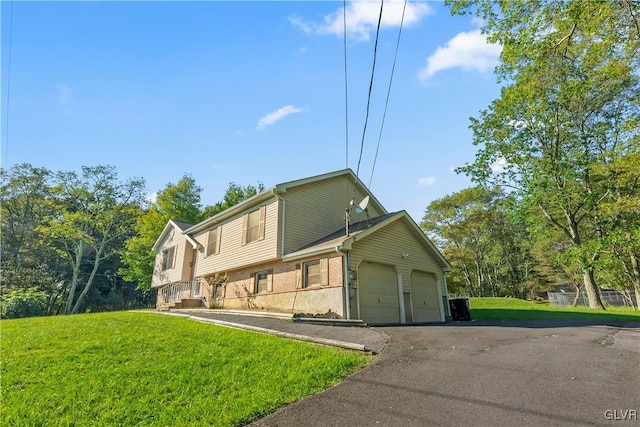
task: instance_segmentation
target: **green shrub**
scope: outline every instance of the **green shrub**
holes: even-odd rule
[[[36,288],[28,288],[30,289],[7,291],[3,292],[0,299],[0,314],[1,318],[5,319],[43,316],[47,314],[47,301],[46,294]]]

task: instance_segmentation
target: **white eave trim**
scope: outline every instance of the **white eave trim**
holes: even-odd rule
[[[324,246],[313,247],[306,249],[298,251],[285,255],[281,258],[283,262],[291,261],[324,253],[333,252],[337,250],[342,249],[342,243],[335,243],[330,245]]]
[[[200,249],[202,246],[189,235],[184,232],[183,233],[183,234],[188,242],[189,241],[194,249]]]

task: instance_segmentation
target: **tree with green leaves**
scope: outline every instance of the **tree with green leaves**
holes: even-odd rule
[[[510,296],[523,298],[533,296],[541,281],[536,271],[536,263],[530,252],[529,241],[524,224],[510,210],[510,198],[498,188],[487,189],[482,187],[474,187],[465,189],[431,202],[425,211],[421,227],[441,249],[454,268],[449,280],[450,288],[455,292],[464,292],[476,296]]]
[[[203,217],[208,218],[217,214],[263,191],[264,187],[262,183],[259,183],[255,186],[251,185],[241,186],[233,182],[231,182],[228,187],[223,198],[223,200],[211,206],[206,207],[203,212]]]
[[[241,202],[263,190],[262,184],[245,186],[230,183],[222,200],[214,205],[201,208],[201,189],[191,176],[185,175],[175,184],[170,183],[158,193],[155,201],[137,221],[135,229],[135,235],[127,241],[121,255],[122,261],[126,265],[118,270],[126,280],[138,282],[138,289],[150,289],[155,257],[152,247],[169,220],[177,220],[183,222],[195,224]]]
[[[0,170],[0,225],[2,240],[0,247],[0,256],[2,273],[0,277],[0,285],[3,295],[16,295],[21,298],[22,293],[31,293],[32,289],[39,295],[43,292],[46,296],[45,314],[52,314],[57,312],[67,274],[63,260],[46,243],[38,231],[38,227],[46,217],[55,212],[56,207],[52,198],[53,174],[45,168],[36,168],[29,164],[14,165],[10,170]]]
[[[578,266],[582,273],[583,285],[592,308],[603,308],[596,279],[607,237],[616,232],[616,227],[604,213],[602,205],[613,196],[613,189],[605,171],[629,155],[634,160],[640,149],[640,89],[638,72],[640,53],[640,3],[632,0],[602,1],[563,0],[514,2],[448,0],[454,14],[474,14],[483,21],[482,30],[491,42],[500,44],[503,48],[495,74],[504,85],[500,97],[470,123],[475,144],[480,146],[474,162],[459,169],[478,183],[490,186],[499,185],[512,188],[527,210],[529,222],[539,229],[549,227],[562,232],[565,259]],[[633,160],[636,170],[640,166]]]
[[[196,183],[193,177],[185,175],[176,183],[170,183],[162,190],[157,193],[156,199],[137,220],[135,227],[135,234],[126,241],[120,255],[124,266],[120,268],[119,272],[126,281],[137,282],[138,289],[150,289],[155,257],[152,247],[168,221],[172,219],[188,223],[197,223],[202,219],[201,206],[201,189]]]
[[[140,205],[143,201],[145,185],[143,179],[132,179],[122,182],[118,179],[116,169],[107,165],[94,167],[83,167],[81,175],[74,172],[60,172],[57,176],[59,183],[54,189],[59,210],[45,220],[37,229],[62,256],[66,258],[71,270],[71,276],[65,309],[65,314],[74,314],[80,311],[103,262],[116,255],[123,242],[132,234],[136,219],[141,212]],[[86,272],[85,266],[90,266]]]

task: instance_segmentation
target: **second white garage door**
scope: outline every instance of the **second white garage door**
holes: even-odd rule
[[[417,323],[428,322],[438,322],[442,320],[440,313],[439,301],[437,289],[437,282],[436,278],[433,274],[424,272],[414,271],[410,275],[411,287],[411,295],[413,310],[413,321]]]
[[[363,262],[358,269],[359,304],[360,308],[360,317],[364,322],[373,324],[394,323],[400,323],[400,316],[397,277],[394,267],[382,264]]]

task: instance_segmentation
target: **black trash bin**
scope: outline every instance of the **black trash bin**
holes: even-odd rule
[[[469,307],[469,298],[455,298],[449,300],[450,309],[453,321],[470,321],[471,319]]]

